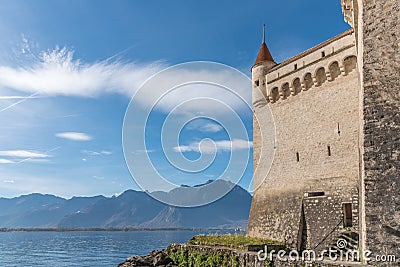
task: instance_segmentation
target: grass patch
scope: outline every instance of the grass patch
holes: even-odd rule
[[[197,245],[210,246],[210,248],[180,245],[176,246],[170,246],[166,251],[166,253],[176,266],[181,267],[238,267],[246,263],[247,258],[241,254],[234,250],[237,249],[240,251],[258,251],[263,249],[268,245],[268,252],[271,248],[277,251],[282,249],[286,249],[286,247],[283,243],[267,239],[250,237],[242,234],[233,234],[221,235],[215,234],[213,235],[201,235],[195,236],[188,241],[188,245]],[[267,259],[264,266],[268,267],[273,266],[273,262],[268,260]]]
[[[256,238],[241,234],[229,234],[225,235],[201,235],[195,236],[188,241],[189,244],[198,245],[221,246],[240,249],[246,248],[248,246],[260,245],[284,246],[282,243],[268,239]]]
[[[198,251],[193,251],[189,252],[188,250],[183,249],[179,250],[177,249],[173,249],[168,252],[168,256],[172,259],[173,263],[179,267],[238,267],[239,265],[237,257],[235,256],[231,258],[229,255],[218,252],[212,253],[210,254]]]

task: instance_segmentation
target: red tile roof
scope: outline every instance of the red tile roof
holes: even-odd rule
[[[262,62],[266,61],[270,61],[275,62],[272,57],[270,52],[265,42],[263,42],[261,46],[256,59],[254,63],[254,65],[256,65]]]

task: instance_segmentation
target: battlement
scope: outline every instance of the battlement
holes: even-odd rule
[[[354,28],[356,26],[355,23],[356,22],[354,16],[355,14],[354,9],[357,5],[358,4],[354,2],[357,0],[341,0],[342,10],[342,14],[343,12],[345,22],[346,22]]]
[[[343,33],[300,54],[277,65],[269,70],[266,75],[266,85],[264,94],[268,102],[273,103],[280,102],[288,98],[296,95],[313,87],[318,87],[326,82],[330,82],[341,76],[345,76],[354,69],[356,68],[356,52],[354,30],[351,29]]]

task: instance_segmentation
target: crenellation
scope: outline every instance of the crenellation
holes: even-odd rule
[[[353,1],[355,0],[341,0],[342,10],[342,12],[344,16],[344,20],[349,24],[354,27],[354,12]]]
[[[317,49],[308,51],[304,56],[307,60],[303,60],[303,58],[298,58],[295,60],[287,60],[291,63],[282,63],[269,70],[263,78],[266,82],[266,86],[261,88],[268,101],[272,103],[286,99],[291,96],[296,96],[299,92],[309,90],[312,86],[317,87],[322,85],[326,81],[331,82],[340,75],[344,76],[355,68],[346,69],[345,61],[349,58],[356,58],[356,50],[354,42],[354,34],[351,30],[344,35],[334,38],[334,41],[323,44]],[[334,46],[338,47],[340,44],[345,45],[345,49],[338,49],[330,54],[320,58],[318,56],[321,51],[329,50],[329,46],[332,46],[332,52]],[[303,66],[299,68],[300,62],[303,62]],[[292,64],[297,68],[291,69]]]
[[[284,76],[313,64],[319,61],[334,55],[355,45],[354,36],[354,31],[351,29],[343,33],[304,52],[275,66],[268,71],[268,81],[270,82],[280,78],[285,77]],[[293,67],[297,64],[298,67],[297,70]],[[320,55],[323,52],[325,52],[325,56]]]

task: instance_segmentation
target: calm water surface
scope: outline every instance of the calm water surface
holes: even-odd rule
[[[204,231],[132,231],[128,232],[0,232],[0,267],[19,266],[47,266],[51,267],[90,266],[111,266],[115,267],[129,257],[133,255],[144,255],[153,250],[166,248],[171,243],[178,243],[185,242],[195,235],[210,232]],[[215,230],[210,233],[216,233]]]

